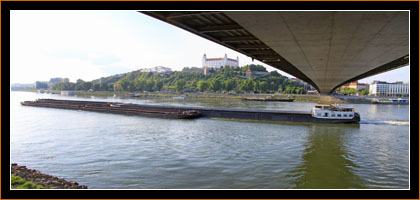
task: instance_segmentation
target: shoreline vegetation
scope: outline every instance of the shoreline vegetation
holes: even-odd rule
[[[182,71],[164,72],[145,72],[140,70],[104,77],[90,81],[84,81],[79,79],[75,82],[69,82],[68,78],[54,78],[47,82],[36,81],[34,88],[23,87],[17,88],[12,88],[12,90],[27,91],[35,91],[42,90],[47,93],[60,94],[62,90],[64,95],[68,94],[82,96],[112,96],[124,98],[168,98],[179,97],[216,99],[214,98],[229,99],[254,98],[263,99],[294,99],[295,102],[311,102],[323,104],[346,103],[372,103],[371,101],[363,98],[356,99],[338,98],[334,96],[324,95],[314,95],[313,88],[304,82],[298,79],[290,79],[275,71],[268,72],[264,66],[251,64],[240,67],[222,66],[216,70],[212,69],[206,74],[185,67]],[[343,95],[351,91],[343,91]]]
[[[37,81],[33,87],[35,89],[77,91],[107,91],[120,92],[124,91],[137,92],[149,92],[192,93],[203,92],[226,93],[263,93],[306,94],[310,87],[305,83],[298,79],[290,79],[275,71],[268,72],[266,68],[260,65],[255,65],[251,64],[240,67],[222,66],[218,69],[210,69],[208,73],[203,73],[186,68],[181,71],[153,72],[147,72],[139,70],[121,74],[117,74],[106,77],[102,77],[91,81],[86,81],[79,79],[74,82],[69,82],[69,78],[52,78],[49,82]],[[31,89],[26,87],[20,87],[16,86],[11,89]]]
[[[88,187],[84,185],[80,185],[76,182],[72,181],[67,181],[64,179],[60,178],[50,175],[42,173],[37,170],[26,168],[26,166],[20,166],[16,163],[12,163],[11,168],[11,188],[14,189],[87,189]]]

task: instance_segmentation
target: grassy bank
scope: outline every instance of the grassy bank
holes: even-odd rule
[[[87,189],[87,186],[83,185],[79,185],[77,182],[71,181],[67,181],[64,179],[56,177],[51,175],[45,174],[37,170],[26,168],[26,166],[20,166],[15,163],[12,163],[11,168],[11,184],[12,188],[17,189]]]
[[[11,179],[11,184],[13,189],[45,189],[45,187],[41,185],[38,185],[26,180],[21,177],[17,176],[12,176]]]

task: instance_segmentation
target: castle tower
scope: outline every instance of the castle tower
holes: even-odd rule
[[[237,65],[240,66],[239,63],[239,57],[237,55]]]
[[[207,61],[206,54],[203,55],[202,63],[202,67],[205,68],[207,66],[206,61]]]

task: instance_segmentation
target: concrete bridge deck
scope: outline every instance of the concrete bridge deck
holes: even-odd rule
[[[193,11],[144,11],[143,13],[181,28],[244,54],[305,81],[313,86],[322,94],[328,94],[343,84],[407,65],[409,61],[409,11],[403,11]]]

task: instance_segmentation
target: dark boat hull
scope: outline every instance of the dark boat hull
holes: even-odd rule
[[[135,108],[117,107],[111,107],[112,103],[92,102],[84,103],[79,101],[71,102],[68,101],[64,102],[55,101],[51,102],[23,102],[20,104],[27,106],[43,107],[64,109],[81,110],[109,113],[119,114],[136,115],[150,117],[164,118],[173,119],[192,119],[197,118],[203,116],[198,112],[193,112],[189,111],[188,113],[182,110],[174,111],[176,110],[162,110],[150,108],[148,109]]]

